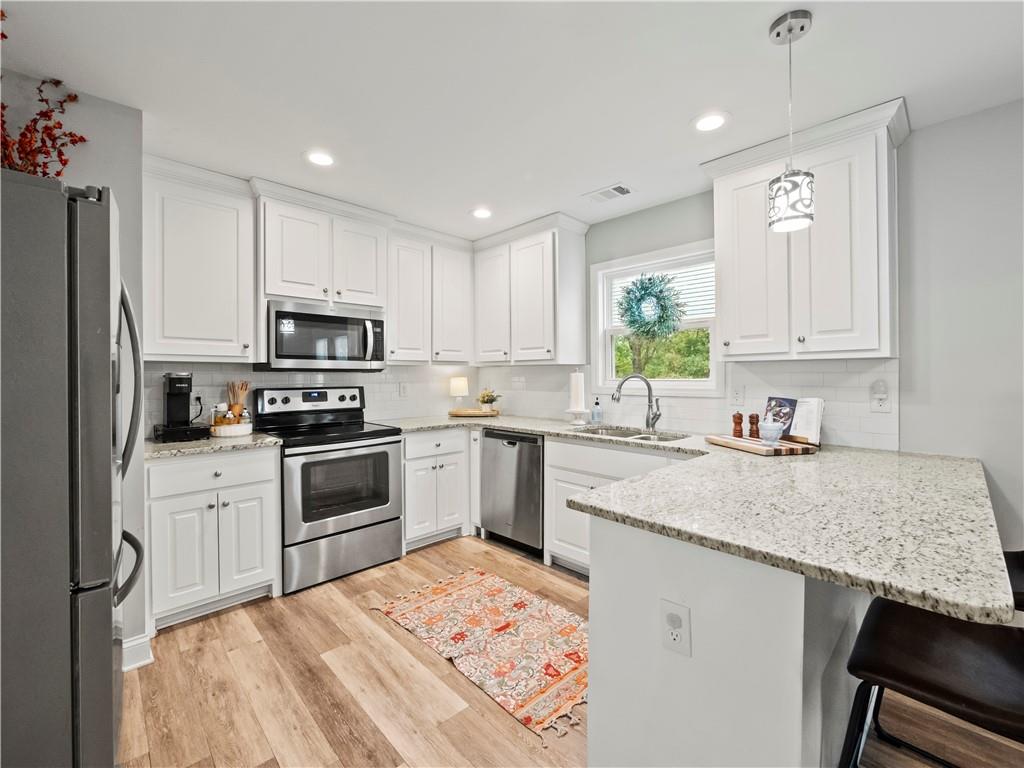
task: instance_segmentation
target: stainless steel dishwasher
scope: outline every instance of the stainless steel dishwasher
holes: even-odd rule
[[[497,429],[483,429],[481,493],[481,523],[485,530],[538,549],[543,547],[543,440],[541,436],[523,434]]]

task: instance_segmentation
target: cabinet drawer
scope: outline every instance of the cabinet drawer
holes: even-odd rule
[[[573,443],[548,440],[545,446],[545,465],[564,468],[589,475],[597,475],[622,479],[647,473],[668,465],[668,457],[650,452],[593,447],[582,443]]]
[[[280,454],[278,450],[257,450],[244,454],[224,453],[198,457],[182,457],[163,459],[147,467],[150,499],[186,493],[191,493],[275,479]]]
[[[431,455],[438,455],[447,453],[462,452],[466,450],[466,433],[464,429],[455,428],[412,434],[405,437],[405,459],[413,459]]]

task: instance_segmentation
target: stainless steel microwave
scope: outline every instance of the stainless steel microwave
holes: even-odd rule
[[[268,304],[267,348],[267,362],[257,368],[273,370],[334,370],[374,371],[384,369],[384,329],[383,312],[350,307],[334,313],[328,306],[271,300]]]

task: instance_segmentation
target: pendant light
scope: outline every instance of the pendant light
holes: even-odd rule
[[[768,186],[768,221],[770,230],[774,232],[792,232],[809,227],[814,219],[814,173],[793,169],[792,68],[792,44],[808,33],[811,26],[812,14],[805,10],[796,10],[782,15],[771,24],[769,37],[773,43],[788,46],[788,80],[789,156],[786,167],[786,171],[771,180]]]

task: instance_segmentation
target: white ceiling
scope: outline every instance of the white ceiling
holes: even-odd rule
[[[768,43],[768,26],[778,14],[802,4],[763,3],[671,4],[603,3],[497,4],[185,3],[181,4],[47,3],[7,2],[3,64],[30,74],[63,77],[72,88],[143,109],[145,151],[243,177],[259,176],[395,214],[403,220],[474,239],[557,210],[591,223],[710,188],[698,163],[784,134],[786,49]],[[795,121],[798,129],[899,96],[906,96],[913,129],[1022,97],[1022,5],[1018,3],[811,3],[815,28],[794,47]],[[716,134],[698,135],[689,124],[695,116],[713,107],[731,112],[732,123]],[[597,204],[580,195],[619,181],[635,189],[627,199]],[[314,168],[301,155],[314,145],[330,150],[338,161],[332,169]],[[493,207],[494,218],[480,222],[468,214],[477,203]]]

